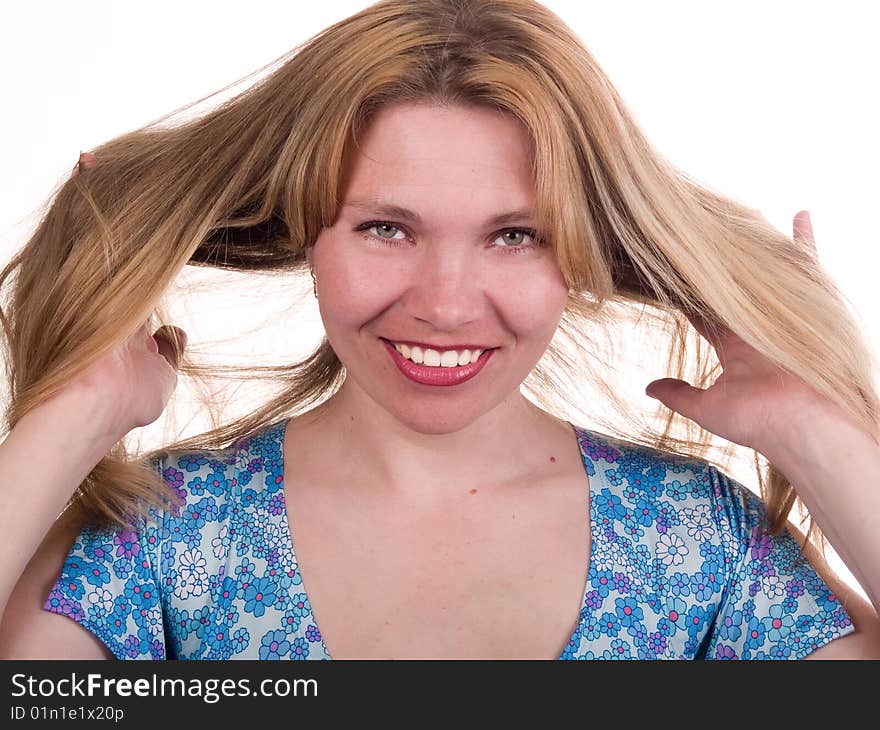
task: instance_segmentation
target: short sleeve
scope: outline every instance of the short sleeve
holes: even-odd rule
[[[117,659],[166,659],[165,629],[160,598],[157,553],[159,530],[155,522],[142,518],[136,529],[116,528],[98,529],[88,523],[81,529],[67,556],[60,573],[43,606],[44,610],[71,618],[99,638]],[[156,467],[161,470],[163,463],[159,460]]]
[[[806,557],[800,555],[800,546],[787,531],[774,537],[763,534],[767,518],[766,507],[758,495],[709,464],[714,516],[720,529],[728,570],[717,616],[710,633],[704,658],[709,659],[800,659],[832,640],[852,632],[855,628],[848,614]]]

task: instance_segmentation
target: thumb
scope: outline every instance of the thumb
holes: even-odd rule
[[[664,378],[650,382],[645,390],[645,394],[659,401],[671,409],[690,419],[700,423],[701,401],[704,391],[690,385],[684,381],[672,378]]]

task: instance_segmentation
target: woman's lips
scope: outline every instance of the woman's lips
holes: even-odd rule
[[[428,366],[418,364],[404,357],[389,340],[381,338],[385,346],[401,373],[410,380],[423,385],[442,386],[458,385],[476,376],[486,364],[497,348],[487,349],[480,356],[476,362],[454,367]]]

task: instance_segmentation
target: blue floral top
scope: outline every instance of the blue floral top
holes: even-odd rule
[[[664,453],[573,425],[590,483],[592,544],[588,575],[577,624],[559,659],[796,659],[855,629],[848,615],[788,535],[768,538],[759,532],[766,512],[758,496],[705,461]],[[136,531],[120,529],[96,530],[87,524],[78,535],[43,609],[70,617],[97,636],[118,659],[330,659],[297,566],[284,504],[282,447],[287,418],[225,450],[170,456],[155,465],[186,502],[181,513],[153,510]]]

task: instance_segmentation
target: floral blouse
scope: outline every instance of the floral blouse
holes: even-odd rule
[[[850,618],[788,534],[766,537],[760,532],[766,509],[758,496],[707,462],[651,449],[572,425],[589,480],[592,543],[587,578],[577,624],[558,659],[799,659],[830,641],[855,630]],[[282,448],[287,418],[223,450],[168,456],[155,466],[186,504],[179,513],[153,509],[137,530],[82,528],[44,605],[44,610],[70,617],[98,637],[118,659],[330,659],[297,566],[285,508]]]

